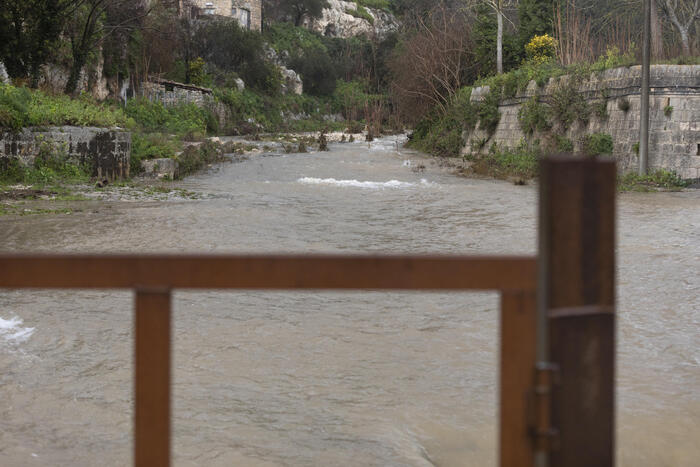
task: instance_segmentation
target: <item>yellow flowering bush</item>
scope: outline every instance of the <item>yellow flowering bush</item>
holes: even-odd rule
[[[548,34],[543,34],[545,35],[534,36],[525,47],[525,49],[528,59],[536,63],[542,63],[554,57],[556,52],[556,39]]]

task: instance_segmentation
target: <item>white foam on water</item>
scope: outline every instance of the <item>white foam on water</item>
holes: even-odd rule
[[[419,184],[392,180],[384,182],[361,181],[355,180],[338,180],[334,178],[327,178],[325,179],[309,177],[298,178],[298,183],[314,185],[324,185],[368,189],[394,189],[409,188],[419,186],[428,186],[432,184],[423,178]]]
[[[35,328],[22,327],[23,321],[17,317],[6,320],[0,317],[0,337],[8,341],[17,342],[24,342],[29,339],[34,332]]]

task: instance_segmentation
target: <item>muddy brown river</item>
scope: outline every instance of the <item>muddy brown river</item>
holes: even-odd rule
[[[174,296],[174,380],[173,449],[175,466],[492,466],[496,465],[497,323],[498,298],[495,294],[178,292]],[[334,145],[329,153],[256,156],[245,162],[226,164],[177,185],[198,194],[199,199],[135,200],[118,199],[83,203],[90,207],[74,214],[0,218],[0,250],[7,252],[271,252],[534,254],[536,242],[536,187],[454,177],[387,138],[377,142]],[[107,291],[0,291],[0,466],[128,466],[132,460],[132,293]],[[624,194],[619,197],[618,246],[618,350],[617,443],[619,466],[698,466],[700,453],[700,190],[677,193]],[[421,162],[428,166],[424,173],[411,170]]]

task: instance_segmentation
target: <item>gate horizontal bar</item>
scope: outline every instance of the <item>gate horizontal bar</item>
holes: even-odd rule
[[[534,290],[536,286],[536,257],[424,256],[406,256],[272,255],[192,255],[186,256],[164,255],[12,255],[0,255],[0,288],[75,289],[120,289],[143,288],[188,289],[256,289],[279,290],[319,289],[334,290],[430,290],[436,291],[455,290]]]

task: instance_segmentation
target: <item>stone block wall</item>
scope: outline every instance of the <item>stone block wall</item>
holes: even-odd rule
[[[250,29],[260,31],[262,24],[262,0],[195,0],[195,3],[199,10],[200,14],[206,15],[207,13],[220,16],[232,17],[234,7],[236,10],[236,18],[243,27],[247,26],[241,22],[240,10],[244,9],[250,12]]]
[[[651,67],[649,162],[650,169],[660,169],[673,170],[685,179],[700,179],[700,66],[678,65],[656,65]],[[583,137],[592,133],[606,133],[612,135],[614,146],[614,156],[621,172],[636,171],[639,157],[634,146],[639,141],[641,66],[627,68],[619,68],[593,74],[578,86],[578,90],[589,103],[606,101],[607,118],[600,118],[592,111],[587,124],[576,122],[564,133],[579,150]],[[478,129],[467,135],[464,152],[468,153],[486,139],[485,149],[493,142],[505,147],[516,147],[525,137],[518,120],[518,113],[522,104],[533,97],[544,103],[551,102],[552,93],[568,76],[557,79],[552,79],[540,90],[534,81],[530,83],[525,91],[510,99],[501,100],[499,107],[501,118],[495,133],[490,137]],[[491,91],[486,87],[473,89],[471,102],[481,101]],[[627,106],[621,105],[621,101],[628,102],[628,110],[622,110]],[[665,111],[672,106],[671,112]]]
[[[14,158],[19,160],[21,164],[28,166],[32,165],[39,154],[43,151],[67,155],[71,161],[85,165],[90,168],[92,175],[101,178],[107,178],[111,180],[129,177],[129,165],[131,153],[131,133],[117,129],[111,129],[88,127],[79,127],[63,126],[65,127],[27,128],[20,133],[0,132],[0,160]]]
[[[212,95],[212,90],[196,86],[184,84],[166,80],[162,80],[153,78],[150,81],[142,83],[142,96],[150,100],[159,102],[166,106],[171,106],[184,103],[192,103],[203,107]]]

